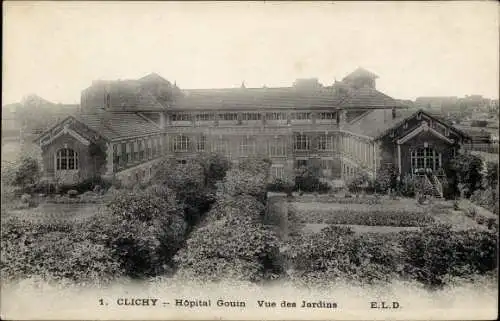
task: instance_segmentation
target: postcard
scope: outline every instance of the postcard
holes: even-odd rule
[[[5,1],[3,23],[1,218],[1,319],[11,320],[490,320],[498,315],[498,259],[499,69],[498,4],[494,2],[279,2]]]

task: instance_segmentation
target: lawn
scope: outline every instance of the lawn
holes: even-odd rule
[[[7,210],[4,215],[7,217],[12,216],[24,219],[27,219],[33,222],[45,222],[66,220],[75,222],[97,215],[105,215],[107,210],[104,205],[100,204],[83,203],[65,204],[56,204],[47,202],[41,204],[35,208],[12,210]]]
[[[383,199],[380,204],[347,204],[312,202],[288,202],[289,210],[294,211],[299,221],[304,224],[303,232],[307,234],[319,232],[323,228],[331,224],[350,227],[355,233],[367,233],[371,232],[384,233],[417,230],[423,227],[436,224],[450,224],[454,230],[479,229],[488,229],[485,223],[478,224],[478,220],[467,214],[471,204],[461,202],[458,211],[454,207],[452,201],[436,200],[427,205],[420,205],[414,199],[403,198],[399,199]],[[484,213],[479,208],[478,213],[488,218],[488,213]]]

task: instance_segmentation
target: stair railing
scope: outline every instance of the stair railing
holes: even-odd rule
[[[438,192],[440,197],[443,197],[443,187],[441,182],[436,175],[433,175],[434,185],[436,188],[437,192]]]

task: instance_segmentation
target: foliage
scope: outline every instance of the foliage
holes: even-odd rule
[[[397,179],[399,172],[395,165],[391,164],[385,164],[380,167],[377,172],[376,178],[374,183],[375,191],[379,193],[385,193],[390,190],[396,190],[398,184]]]
[[[447,169],[447,175],[453,185],[454,183],[463,192],[465,197],[469,198],[476,190],[481,188],[483,163],[480,157],[474,155],[469,153],[461,153],[453,158]]]
[[[499,213],[499,189],[497,184],[494,190],[491,186],[484,190],[476,190],[471,197],[470,200],[474,203],[485,208],[494,213],[498,215]]]
[[[295,185],[291,182],[277,178],[267,185],[267,191],[276,192],[282,192],[287,194],[288,195],[292,195],[293,190]]]
[[[94,189],[99,188],[103,190],[106,190],[112,186],[112,184],[110,180],[105,179],[100,176],[93,176],[82,181],[76,184],[72,184],[64,185],[58,187],[58,192],[61,194],[65,194],[71,190],[76,190],[79,194],[84,193],[88,191],[94,191]],[[41,190],[51,190],[51,188],[44,183],[38,187]]]
[[[388,242],[383,239],[379,239],[380,235],[361,238],[354,234],[349,228],[330,226],[316,234],[304,236],[302,235],[291,239],[287,244],[284,255],[294,271],[291,278],[332,280],[341,279],[355,281],[371,282],[377,279],[391,280],[397,270],[396,261],[397,256]]]
[[[347,187],[349,191],[356,194],[367,188],[369,186],[371,179],[369,175],[364,171],[358,171],[354,176],[354,177],[347,182]]]
[[[99,139],[96,141],[91,143],[88,148],[89,156],[91,157],[94,167],[94,173],[99,173],[101,172],[103,168],[107,164],[106,157],[107,159],[106,151],[107,149],[105,141],[101,139]]]
[[[295,190],[303,192],[312,192],[325,193],[330,191],[331,189],[329,185],[320,181],[319,176],[320,169],[316,166],[310,166],[303,168],[299,169],[299,173],[295,178]]]
[[[426,226],[434,222],[434,219],[428,214],[420,212],[413,212],[405,210],[379,210],[375,209],[368,211],[358,211],[348,208],[343,209],[329,210],[316,210],[312,209],[307,211],[303,217],[309,223],[317,223],[338,224],[355,225],[378,226],[392,226],[409,227],[413,226],[417,227]]]
[[[391,281],[397,278],[416,280],[428,286],[442,286],[449,278],[491,273],[496,267],[496,235],[492,232],[475,230],[455,231],[445,226],[432,226],[421,231],[380,234],[376,233],[354,234],[349,229],[331,226],[324,229],[318,234],[295,237],[287,242],[284,254],[292,270],[289,275],[294,279],[326,281],[339,278],[367,283],[379,281]]]
[[[98,281],[104,282],[113,280],[122,274],[119,264],[113,257],[110,249],[104,246],[79,237],[80,230],[75,228],[71,223],[53,221],[46,223],[37,223],[12,217],[2,223],[1,254],[1,273],[3,279],[15,279],[38,276],[47,280],[68,281],[80,283],[84,282],[88,283]]]
[[[405,267],[403,274],[429,285],[442,285],[444,277],[449,275],[454,276],[463,276],[477,273],[483,274],[496,268],[496,235],[490,232],[475,230],[452,231],[449,226],[435,226],[424,229],[422,232],[407,232],[402,234],[402,238],[400,243],[403,249],[403,254],[405,262]]]
[[[224,178],[222,187],[224,193],[230,195],[235,196],[245,194],[251,195],[260,199],[262,199],[266,193],[267,179],[267,172],[254,173],[250,171],[247,171],[236,168],[231,168],[228,172],[225,178]]]
[[[409,175],[405,175],[401,180],[399,186],[399,191],[403,197],[414,197],[416,193],[417,187],[417,185],[414,178],[413,178]]]
[[[271,165],[271,161],[269,159],[265,158],[255,157],[256,156],[252,157],[249,157],[239,162],[238,167],[239,170],[247,172],[256,175],[263,174],[267,175],[268,172]]]
[[[240,280],[257,281],[263,279],[267,269],[278,269],[272,264],[279,254],[278,239],[272,231],[253,221],[240,215],[240,217],[226,218],[215,221],[198,229],[192,233],[184,248],[177,253],[175,259],[182,274],[218,280],[230,277]]]
[[[215,188],[215,183],[224,179],[225,176],[230,167],[230,163],[228,159],[224,156],[216,153],[205,153],[198,155],[195,161],[203,167],[205,186],[211,188]]]
[[[24,157],[19,161],[19,165],[16,169],[14,173],[14,177],[12,183],[14,185],[20,187],[22,191],[27,191],[27,188],[37,183],[40,177],[40,168],[37,160],[33,158],[29,157]]]

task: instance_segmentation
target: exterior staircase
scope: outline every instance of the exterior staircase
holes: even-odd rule
[[[417,182],[417,188],[425,194],[430,195],[435,198],[443,198],[443,188],[441,180],[437,176],[433,174],[429,175],[424,174],[416,176]]]
[[[433,187],[432,191],[432,195],[436,198],[443,198],[443,188],[442,184],[440,180],[437,176],[433,174],[431,177],[431,182]]]

